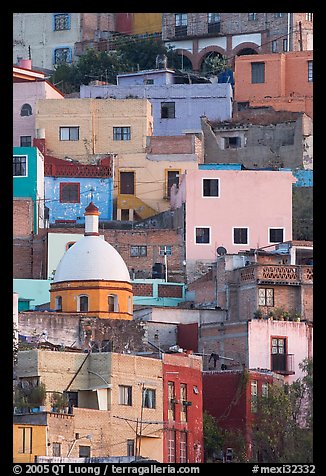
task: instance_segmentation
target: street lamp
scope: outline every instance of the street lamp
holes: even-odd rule
[[[75,444],[77,441],[78,440],[85,438],[91,441],[92,439],[92,434],[88,434],[84,436],[79,436],[77,433],[78,437],[75,438],[67,454],[67,457],[69,457],[75,445]]]

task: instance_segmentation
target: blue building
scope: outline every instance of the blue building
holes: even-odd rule
[[[44,158],[38,147],[13,147],[13,200],[30,200],[32,204],[33,215],[32,220],[32,228],[30,231],[34,233],[38,233],[38,228],[44,228]]]
[[[80,98],[114,98],[118,99],[137,98],[146,98],[151,102],[153,119],[153,136],[170,136],[181,135],[187,132],[201,132],[200,116],[206,116],[209,120],[224,121],[232,118],[232,102],[233,96],[232,85],[228,83],[199,82],[190,78],[188,83],[184,82],[184,73],[166,69],[157,69],[125,74],[117,76],[117,85],[81,85],[80,92]]]
[[[90,201],[94,201],[99,209],[100,215],[100,221],[105,221],[112,220],[113,214],[113,174],[112,157],[108,157],[102,160],[100,165],[93,165],[77,163],[46,156],[45,161],[45,175],[44,179],[45,187],[45,203],[49,224],[62,223],[84,223],[84,211]]]

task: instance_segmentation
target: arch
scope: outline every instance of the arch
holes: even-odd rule
[[[189,51],[182,49],[177,49],[175,50],[176,54],[180,57],[180,68],[178,67],[175,68],[177,69],[185,69],[189,71],[193,70],[193,55]],[[182,62],[182,58],[183,56],[183,60]]]
[[[244,42],[242,43],[241,43],[233,49],[232,54],[233,52],[233,56],[240,56],[246,54],[259,54],[259,51],[261,47],[255,43],[251,42]],[[253,53],[242,53],[241,55],[241,51],[246,51],[244,50],[253,51]]]
[[[32,114],[32,108],[30,104],[26,103],[21,107],[20,115],[23,116],[31,116]]]
[[[55,310],[58,311],[62,311],[62,297],[63,296],[59,295],[55,297]]]
[[[89,308],[89,299],[88,295],[79,295],[77,299],[77,311],[80,312],[88,312]]]
[[[204,48],[200,51],[196,57],[196,70],[200,71],[202,67],[202,64],[205,59],[208,55],[210,53],[216,53],[220,55],[221,56],[226,56],[226,51],[222,48],[218,46],[214,45],[211,45]]]

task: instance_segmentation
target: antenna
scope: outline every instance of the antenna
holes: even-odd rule
[[[219,246],[219,248],[218,246],[216,250],[217,254],[217,255],[221,256],[226,254],[227,252],[226,248],[222,246]]]

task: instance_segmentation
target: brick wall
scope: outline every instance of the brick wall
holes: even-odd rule
[[[13,279],[46,279],[46,265],[47,261],[46,254],[47,250],[46,237],[43,233],[38,235],[30,235],[23,237],[13,237]]]
[[[13,199],[13,236],[18,237],[30,235],[33,230],[33,203],[31,199]]]
[[[182,288],[181,286],[169,285],[159,284],[158,287],[158,297],[163,297],[182,298]]]
[[[153,286],[152,284],[134,283],[133,286],[133,292],[134,296],[152,296],[153,294]]]

